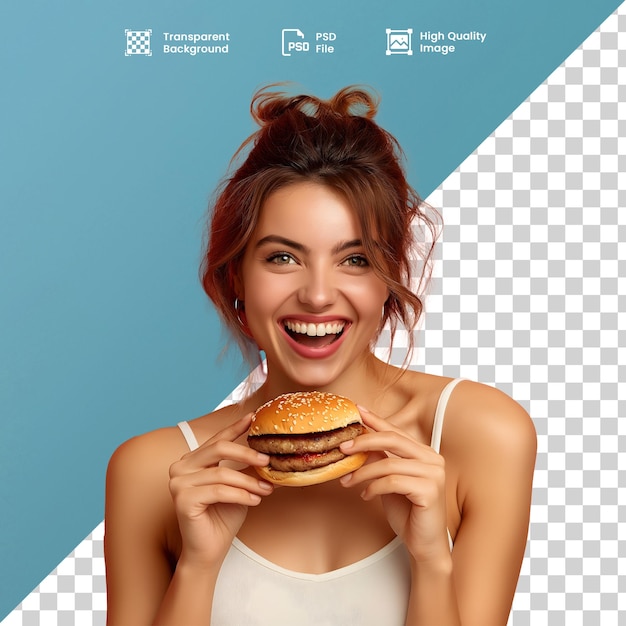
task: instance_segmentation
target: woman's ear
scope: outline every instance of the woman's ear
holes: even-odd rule
[[[234,292],[237,299],[241,301],[245,301],[245,292],[243,286],[243,281],[242,281],[239,268],[238,268],[231,271],[231,280]]]

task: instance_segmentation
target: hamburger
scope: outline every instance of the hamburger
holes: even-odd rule
[[[261,406],[255,413],[248,434],[248,445],[255,450],[268,454],[270,458],[268,466],[255,468],[262,478],[276,484],[290,486],[306,486],[325,482],[342,476],[361,467],[368,456],[366,452],[344,455],[339,448],[340,444],[366,432],[356,405],[345,397],[325,392],[314,391],[283,394]]]

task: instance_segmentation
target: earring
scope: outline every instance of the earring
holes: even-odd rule
[[[236,314],[236,316],[238,320],[241,327],[247,330],[247,327],[241,317],[241,312],[245,310],[243,304],[243,302],[239,301],[236,297],[234,303],[234,307]]]
[[[234,307],[236,314],[237,319],[241,328],[241,331],[245,336],[254,341],[253,337],[247,323],[245,316],[245,309],[244,302],[239,300],[236,298],[234,302]]]

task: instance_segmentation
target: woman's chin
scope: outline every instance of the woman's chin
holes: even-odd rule
[[[272,367],[272,363],[268,360],[268,379],[282,389],[305,390],[327,390],[335,387],[338,382],[349,376],[349,371],[353,369],[354,361],[350,364],[343,362],[316,361],[295,362],[282,359],[279,367]]]

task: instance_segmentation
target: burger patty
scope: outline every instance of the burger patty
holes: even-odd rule
[[[362,423],[354,423],[342,428],[324,432],[292,435],[267,435],[249,436],[248,441],[249,446],[257,451],[272,455],[302,455],[308,453],[319,453],[329,451],[338,448],[339,444],[352,439],[367,431]],[[338,454],[344,455],[337,450]]]
[[[321,453],[307,453],[300,455],[274,455],[270,456],[269,466],[275,470],[287,472],[300,471],[305,471],[325,466],[340,460],[346,456],[337,448]]]

